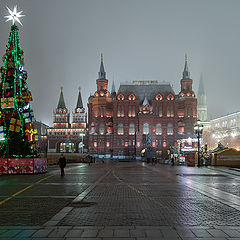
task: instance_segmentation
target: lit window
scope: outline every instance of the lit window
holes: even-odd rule
[[[192,117],[193,115],[193,111],[192,107],[188,107],[187,110],[187,117]]]
[[[174,112],[173,105],[171,105],[167,107],[167,117],[174,117]]]
[[[173,125],[172,124],[168,124],[167,129],[167,134],[169,135],[173,135]]]
[[[118,127],[118,135],[123,135],[123,124],[119,124]]]
[[[135,115],[135,106],[129,106],[128,116],[131,117],[135,117],[136,113]]]
[[[105,111],[104,107],[101,107],[100,110],[100,116],[103,117],[105,116]]]
[[[178,125],[178,133],[180,134],[184,134],[184,126],[180,125],[179,127]]]
[[[156,109],[155,114],[160,117],[162,117],[162,106],[157,106]]]
[[[131,100],[135,100],[136,98],[134,94],[129,95],[129,98],[127,99]]]
[[[118,106],[117,113],[117,117],[120,117],[121,116],[120,111],[120,106]]]
[[[136,115],[135,110],[135,106],[132,106],[132,117],[135,117]]]
[[[144,123],[143,128],[143,134],[148,134],[149,132],[149,124],[148,123]]]
[[[236,126],[236,119],[232,119],[230,122],[231,128],[237,127]]]
[[[129,135],[134,135],[135,133],[135,125],[134,124],[130,124],[129,127]]]
[[[117,112],[117,117],[124,117],[124,106],[120,106],[119,104]]]
[[[99,128],[99,132],[102,136],[103,135],[105,131],[104,126],[104,124],[100,124]]]
[[[94,142],[94,147],[97,147],[97,142]]]
[[[171,94],[170,93],[167,97],[167,100],[174,100],[174,96]]]
[[[161,94],[157,94],[155,98],[158,102],[159,101],[163,99],[162,95]]]
[[[129,110],[128,115],[130,118],[132,115],[132,108],[133,107],[129,106]]]
[[[156,135],[161,135],[162,133],[162,129],[161,124],[157,124],[156,127]]]
[[[117,98],[119,100],[124,100],[124,95],[123,94],[119,94]]]
[[[122,106],[121,117],[124,117],[124,106]]]
[[[90,132],[90,134],[94,134],[95,132],[95,128],[96,127],[92,126]]]

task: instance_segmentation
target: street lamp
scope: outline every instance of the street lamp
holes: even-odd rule
[[[197,134],[198,142],[198,161],[197,166],[199,167],[201,166],[200,161],[200,138],[202,134],[203,130],[203,125],[202,125],[200,120],[197,120],[197,124],[194,126],[195,134]]]
[[[81,138],[81,151],[83,154],[83,137],[86,135],[84,133],[80,133],[79,135]]]

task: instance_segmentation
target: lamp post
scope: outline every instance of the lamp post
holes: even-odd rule
[[[79,135],[81,138],[81,144],[82,142],[81,147],[81,151],[83,154],[83,137],[86,135],[84,133],[80,133]]]
[[[200,138],[202,134],[203,130],[203,125],[202,125],[200,120],[197,120],[197,124],[194,126],[195,134],[197,134],[198,142],[198,161],[197,166],[199,167],[201,166],[200,161]]]

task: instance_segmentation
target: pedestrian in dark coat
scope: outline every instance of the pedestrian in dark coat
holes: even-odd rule
[[[59,159],[58,164],[61,170],[61,176],[64,176],[65,175],[64,170],[64,169],[66,166],[66,159],[63,154],[64,153],[62,153]]]

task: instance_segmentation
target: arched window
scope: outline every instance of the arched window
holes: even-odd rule
[[[155,111],[155,115],[161,117],[162,117],[162,106],[160,105],[161,106],[156,106]]]
[[[173,94],[169,94],[167,97],[167,100],[174,100],[174,98]]]
[[[174,110],[173,105],[169,105],[167,108],[167,117],[174,117]]]
[[[187,117],[192,117],[193,115],[193,111],[192,107],[187,107]]]
[[[156,127],[156,135],[161,135],[162,133],[162,128],[161,124],[157,124]]]
[[[124,106],[122,106],[121,117],[124,117]]]
[[[168,124],[167,129],[167,135],[173,135],[173,125],[172,124]]]
[[[104,126],[104,124],[100,124],[99,127],[99,134],[103,135],[105,131]]]
[[[231,119],[230,124],[231,129],[232,128],[236,127],[236,119]]]
[[[117,111],[117,117],[124,117],[124,106],[119,105]]]
[[[95,134],[95,126],[91,126],[90,134]]]
[[[149,132],[149,124],[148,123],[144,123],[143,128],[143,134],[148,134]]]
[[[161,94],[157,94],[155,97],[156,100],[159,101],[163,99],[162,95]]]
[[[129,106],[128,116],[131,117],[135,117],[136,115],[135,110],[135,106]]]
[[[130,124],[129,127],[129,135],[134,135],[135,133],[135,125],[134,124]]]
[[[128,99],[131,100],[135,100],[136,98],[136,97],[133,93],[129,95]]]
[[[159,106],[158,109],[158,116],[161,117],[162,117],[163,113],[162,115],[162,106]]]
[[[136,116],[135,107],[136,106],[132,106],[132,117],[135,117]]]
[[[103,117],[105,116],[105,111],[104,107],[100,107],[100,116]]]
[[[119,124],[118,127],[118,135],[123,135],[124,134],[123,129],[123,124]]]
[[[132,108],[133,107],[129,106],[129,110],[128,115],[130,118],[132,115]]]
[[[180,122],[178,125],[178,134],[183,135],[185,130],[184,127],[184,123]]]
[[[119,100],[124,100],[124,95],[123,94],[119,94],[117,98]]]

